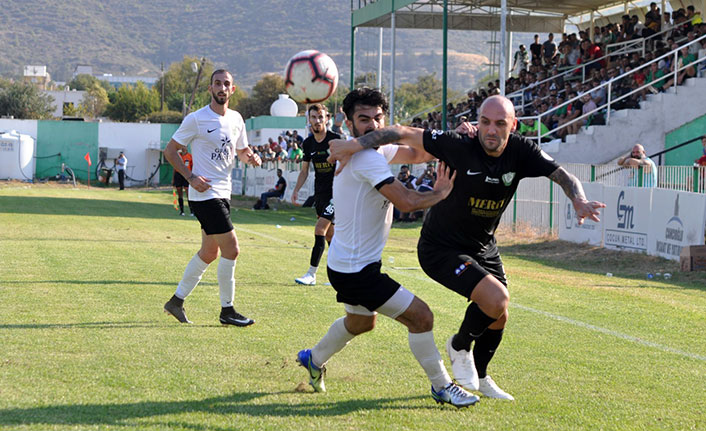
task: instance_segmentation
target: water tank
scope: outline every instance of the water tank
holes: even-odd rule
[[[19,133],[14,130],[0,134],[0,179],[30,180],[34,177],[35,171],[35,140],[31,136]]]
[[[297,105],[295,101],[289,98],[288,94],[280,94],[278,99],[271,105],[270,109],[270,113],[272,116],[287,117],[294,117],[297,115],[298,109]]]

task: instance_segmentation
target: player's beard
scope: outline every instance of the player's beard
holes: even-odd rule
[[[323,123],[312,124],[312,131],[315,133],[321,133],[324,131],[324,127]]]
[[[212,96],[214,101],[218,104],[221,105],[225,105],[228,103],[229,97],[225,95],[218,95],[217,93],[213,93],[212,91]]]

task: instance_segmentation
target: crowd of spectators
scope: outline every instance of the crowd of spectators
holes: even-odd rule
[[[655,2],[651,4],[643,22],[635,15],[624,15],[619,23],[594,28],[593,40],[588,30],[562,35],[558,42],[550,32],[542,43],[538,34],[528,49],[522,44],[511,59],[512,72],[505,84],[505,92],[516,103],[518,117],[531,117],[546,113],[541,123],[533,118],[522,120],[518,128],[520,133],[534,137],[541,129],[544,141],[576,133],[583,125],[604,123],[604,113],[599,111],[579,121],[570,122],[600,106],[608,99],[606,87],[595,88],[608,81],[629,72],[662,55],[706,34],[706,23],[702,22],[701,14],[692,6],[669,13],[661,13]],[[693,77],[706,68],[706,60],[679,72],[675,83],[673,57],[668,57],[612,82],[610,100],[629,94],[646,84],[652,84],[610,106],[614,110],[637,108],[648,92],[662,92],[674,85],[681,85],[688,77]],[[461,121],[476,121],[479,107],[487,97],[500,93],[498,79],[483,87],[469,91],[465,101],[447,106],[447,129],[454,129]],[[682,67],[706,56],[706,40],[681,49],[676,66]],[[651,37],[658,33],[662,34],[647,39],[644,57],[641,52],[620,53],[618,46],[608,51],[608,45]],[[429,112],[426,118],[414,118],[411,125],[429,129],[443,129],[441,112]],[[568,105],[561,106],[565,101],[580,97]],[[545,136],[545,132],[557,129],[552,136]],[[575,66],[586,65],[583,72]]]

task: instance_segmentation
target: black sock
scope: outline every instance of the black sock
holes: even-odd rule
[[[174,295],[170,298],[170,302],[171,302],[180,307],[183,306],[184,300],[180,298],[179,298],[175,295]]]
[[[465,317],[460,327],[459,331],[454,337],[452,341],[452,346],[456,351],[463,350],[470,351],[472,341],[478,338],[487,328],[491,324],[497,320],[486,315],[474,301],[468,307],[466,311]]]
[[[178,202],[181,214],[182,213],[184,212],[184,202],[182,197],[178,198]]]
[[[502,339],[503,333],[503,329],[486,329],[486,331],[479,337],[476,340],[473,351],[475,365],[478,372],[479,378],[484,378],[487,374],[487,367]]]
[[[318,267],[325,248],[325,237],[321,235],[315,235],[315,243],[312,249],[310,261],[310,265],[314,267]]]
[[[228,306],[230,307],[222,307],[222,309],[220,315],[221,317],[235,314],[235,311],[233,306]]]

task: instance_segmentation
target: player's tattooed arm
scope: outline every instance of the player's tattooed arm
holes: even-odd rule
[[[387,127],[366,134],[357,138],[358,143],[365,149],[371,148],[400,141],[402,137],[399,128],[395,126]]]
[[[605,204],[601,202],[587,200],[582,186],[579,180],[573,175],[569,173],[563,168],[559,167],[548,177],[553,181],[561,186],[567,197],[571,200],[575,210],[579,225],[583,224],[585,218],[588,218],[596,222],[600,222],[598,209],[605,208]]]
[[[549,177],[551,180],[561,186],[567,197],[571,200],[579,199],[586,200],[585,194],[582,185],[575,176],[567,172],[563,167],[558,167]]]

